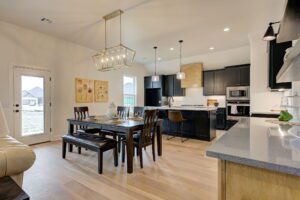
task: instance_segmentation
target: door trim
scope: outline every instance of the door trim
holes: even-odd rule
[[[52,111],[53,106],[53,102],[52,89],[53,91],[52,82],[53,82],[52,73],[50,69],[40,67],[32,65],[20,64],[15,64],[13,63],[9,65],[9,91],[8,89],[9,95],[9,109],[8,107],[9,112],[8,119],[9,117],[10,136],[15,137],[16,137],[15,126],[14,108],[13,103],[14,105],[14,70],[15,68],[24,69],[35,70],[39,71],[48,72],[51,79],[49,82],[49,97],[51,104],[51,106],[49,106],[49,125],[51,129],[50,134],[50,141],[53,141],[53,134],[54,132],[52,115],[53,109]]]

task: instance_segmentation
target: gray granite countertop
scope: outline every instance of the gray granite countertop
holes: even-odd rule
[[[223,160],[229,161],[254,167],[262,168],[284,173],[300,176],[300,126],[279,125],[268,122],[263,118],[244,118],[227,132],[212,145],[207,149],[206,156],[214,157]]]
[[[151,109],[168,110],[182,110],[199,111],[213,111],[217,109],[217,107],[213,107],[201,106],[202,107],[194,106],[174,106],[170,107],[166,106],[161,106],[157,107],[153,106],[144,107],[147,109]]]

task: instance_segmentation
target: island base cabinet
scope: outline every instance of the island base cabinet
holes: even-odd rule
[[[300,199],[300,177],[282,173],[259,168],[238,164],[223,160],[219,160],[218,165],[218,171],[219,187],[218,194],[219,200],[286,200],[293,200]]]

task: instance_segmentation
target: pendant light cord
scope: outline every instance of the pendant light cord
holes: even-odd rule
[[[122,13],[120,13],[120,46],[122,43]]]
[[[155,77],[156,75],[157,60],[156,58],[157,56],[157,47],[156,46],[154,47],[155,51]]]
[[[182,61],[182,44],[183,40],[179,40],[180,46],[180,72],[183,72],[181,71]]]
[[[107,49],[107,35],[106,33],[107,29],[106,31],[107,27],[107,23],[106,25],[107,20],[105,18],[105,49]]]

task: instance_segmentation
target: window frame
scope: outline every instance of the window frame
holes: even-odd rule
[[[132,108],[136,106],[137,106],[137,85],[138,87],[137,80],[137,76],[132,75],[124,74],[122,78],[123,79],[122,82],[123,100],[122,98],[123,104],[123,106],[127,106]],[[134,80],[134,85],[135,89],[134,94],[125,94],[124,88],[125,84],[124,83],[124,78],[126,77],[135,79]],[[134,96],[134,105],[132,106],[125,105],[125,103],[124,99],[126,95],[129,96]]]

